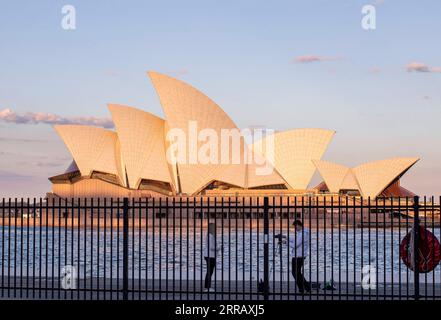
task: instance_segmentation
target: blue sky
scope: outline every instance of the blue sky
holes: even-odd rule
[[[165,73],[190,83],[211,97],[232,117],[239,127],[261,125],[278,130],[307,127],[333,128],[337,133],[324,158],[349,165],[395,156],[419,156],[423,159],[403,178],[403,185],[422,195],[441,195],[441,72],[441,44],[439,40],[441,29],[441,1],[382,0],[359,1],[134,1],[2,1],[0,13],[0,111],[8,108],[17,113],[36,112],[52,113],[66,117],[94,116],[108,117],[107,102],[126,104],[163,116],[158,99],[144,72],[151,70]],[[14,124],[0,121],[0,196],[41,196],[51,189],[47,177],[61,172],[68,166],[70,155],[49,124]],[[376,8],[377,29],[368,31],[361,28],[361,7],[372,3]],[[71,3],[76,9],[76,30],[66,31],[61,28],[62,6]],[[417,62],[427,65],[427,72],[409,72],[405,66]],[[298,63],[295,59],[303,56],[315,56],[324,60],[308,63]]]

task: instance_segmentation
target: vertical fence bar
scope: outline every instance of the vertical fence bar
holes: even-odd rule
[[[149,228],[149,208],[148,203],[149,205],[149,199],[145,199],[145,252],[145,300],[149,299],[148,298],[148,277],[149,273],[148,270],[149,264],[148,266],[149,248],[149,243],[148,238],[150,233]]]
[[[357,219],[356,214],[357,210],[356,205],[356,199],[354,195],[352,198],[352,203],[351,210],[353,217],[353,247],[353,284],[354,296],[358,295],[357,294],[357,251]]]
[[[238,297],[238,250],[238,211],[239,213],[238,204],[238,198],[236,195],[235,202],[235,252],[235,279],[235,298],[237,301]]]
[[[185,212],[186,216],[186,238],[185,236],[186,242],[186,290],[187,295],[186,297],[188,301],[189,297],[189,287],[190,283],[189,278],[189,259],[190,261],[189,253],[190,255],[189,246],[189,242],[190,236],[189,231],[189,206],[190,202],[189,201],[189,197],[187,197],[186,202]]]
[[[8,201],[8,215],[7,224],[8,228],[7,229],[7,271],[6,275],[7,281],[7,298],[10,298],[11,277],[11,228],[11,198],[9,198]]]
[[[86,299],[87,295],[87,221],[88,203],[87,198],[84,198],[84,218],[83,239],[83,243],[84,247],[83,249],[84,265],[84,269],[83,294],[83,299]]]
[[[228,299],[231,300],[231,251],[231,231],[232,233],[231,226],[231,197],[228,197],[228,244]]]
[[[196,252],[197,248],[196,241],[197,223],[196,218],[196,201],[195,197],[192,198],[193,204],[193,230],[192,228],[193,236],[193,299],[195,299],[196,295],[196,267],[197,269],[196,260]]]
[[[152,269],[152,282],[151,280],[152,286],[152,299],[155,300],[155,270],[155,221],[155,206],[156,206],[155,202],[155,198],[153,198],[152,201],[152,228],[152,241],[151,239],[152,247],[152,257],[151,261]]]
[[[17,198],[15,198],[14,201],[14,249],[13,278],[13,285],[14,283],[13,290],[13,297],[16,298],[16,292],[15,288],[17,287],[16,283],[17,279],[17,273],[16,275],[17,269],[17,219],[18,213]]]
[[[33,234],[32,249],[33,247],[32,254],[32,298],[35,298],[35,292],[36,264],[35,260],[36,240],[36,215],[37,211],[36,202],[36,198],[33,198],[33,207],[34,211],[33,218]],[[4,198],[3,200],[3,211],[4,209]],[[4,216],[3,219],[4,221]]]
[[[406,235],[409,231],[409,197],[406,197],[406,206],[405,204],[406,210],[406,216],[405,214],[406,219],[405,223],[406,229]],[[406,268],[406,298],[409,299],[409,268]]]
[[[132,256],[131,263],[131,280],[132,278],[130,290],[132,294],[131,295],[131,299],[134,300],[135,298],[135,208],[134,206],[135,202],[133,196],[130,201],[130,207],[132,208],[131,223],[131,231],[132,235],[131,240],[131,258]]]
[[[120,236],[120,219],[121,215],[120,211],[121,209],[121,205],[120,198],[117,198],[117,204],[116,208],[117,210],[116,215],[117,221],[116,244],[116,273],[117,271],[116,283],[117,289],[116,287],[117,296],[117,300],[120,300],[120,295],[119,293],[121,289],[120,288]]]
[[[168,273],[169,275],[168,269],[169,271],[169,249],[168,251],[169,243],[169,227],[168,208],[168,198],[166,198],[166,243],[166,269],[166,284],[165,282],[166,290],[166,300],[170,299],[169,298],[169,290],[168,286],[169,278]]]
[[[246,198],[242,197],[242,217],[241,221],[242,225],[242,299],[245,300],[245,289],[246,291],[245,282],[245,272],[246,268],[245,253],[245,214],[246,208],[245,199]]]
[[[275,214],[274,197],[272,197],[271,209],[272,235],[273,236],[272,240],[272,244],[271,248],[272,252],[272,263],[271,267],[272,279],[272,290],[271,292],[273,293],[272,298],[274,301],[276,289],[276,249],[275,245],[274,236],[276,231],[275,227],[276,223],[275,218]]]
[[[268,197],[265,197],[264,200],[264,300],[268,302],[269,296],[269,219],[268,215],[269,207],[269,201]]]
[[[64,233],[64,240],[65,258],[64,263],[66,267],[68,263],[68,214],[67,215],[68,209],[68,202],[66,197],[65,205],[66,215],[65,214]],[[73,290],[70,290],[70,298],[72,301],[73,297]],[[64,294],[65,300],[67,297],[67,292],[65,292]],[[70,265],[73,266],[73,259],[71,259],[71,261]],[[71,210],[70,215],[73,216],[73,210]],[[71,206],[73,206],[73,201],[71,201]],[[72,280],[76,282],[76,279]],[[72,289],[76,287],[74,285]],[[72,253],[73,249],[71,252],[72,257]],[[72,226],[71,231],[73,227],[74,226]]]
[[[414,215],[413,238],[413,255],[414,277],[414,299],[419,300],[419,258],[419,239],[420,235],[419,224],[419,211],[420,207],[419,202],[419,196],[414,196]]]
[[[4,295],[4,288],[5,284],[4,283],[4,273],[5,267],[4,269],[5,259],[5,198],[3,198],[2,201],[2,240],[1,244],[2,250],[2,255],[1,274],[1,296],[3,299]]]
[[[326,198],[324,199],[323,220],[323,254],[324,270],[323,274],[324,278],[324,283],[326,286],[327,280],[327,260],[328,256],[327,251],[327,242],[326,244],[327,236],[327,217],[326,213],[327,209],[327,205]],[[328,299],[327,290],[324,290],[324,299],[326,300]],[[317,210],[317,215],[319,212],[319,210]],[[355,238],[354,240],[354,247],[355,245]],[[317,203],[316,206],[318,206]]]
[[[30,243],[29,239],[30,235],[30,228],[29,224],[30,216],[30,203],[29,205],[30,200],[31,199],[27,198],[27,216],[26,235],[26,297],[28,300],[29,296],[29,269],[30,263],[29,259]],[[34,216],[34,211],[33,214]]]
[[[364,262],[364,249],[363,251],[364,243],[364,237],[363,228],[364,230],[363,221],[363,198],[360,198],[360,218],[359,222],[360,230],[360,254],[361,258],[360,271],[363,272]],[[361,294],[361,298],[363,301],[364,297],[364,290],[362,287]],[[353,211],[356,212],[356,209]],[[357,228],[357,226],[354,227]]]
[[[383,275],[382,279],[383,285],[383,293],[379,292],[379,296],[382,296],[383,301],[386,297],[386,249],[385,245],[386,237],[385,238],[386,230],[386,209],[385,204],[386,198],[382,197],[381,196],[380,201],[382,201],[382,205],[380,202],[380,207],[379,209],[382,217],[380,223],[379,221],[379,226],[382,230],[379,232],[383,234],[381,235],[380,233],[380,238],[378,239],[380,245],[379,252],[382,258],[383,264]],[[379,287],[377,287],[378,292],[379,291]],[[379,258],[380,260],[380,255]],[[377,280],[378,282],[378,277]]]
[[[290,269],[291,271],[290,264],[290,248],[289,244],[290,234],[290,214],[291,210],[290,205],[290,198],[288,195],[285,200],[286,206],[285,210],[286,214],[285,219],[286,217],[286,273],[287,281],[286,279],[287,284],[286,289],[287,295],[286,299],[289,300],[290,298]]]
[[[81,199],[79,198],[76,200],[78,201],[77,214],[77,265],[78,279],[80,279],[81,269],[80,270],[81,264],[81,240],[80,236],[81,224]],[[77,282],[77,298],[79,301],[80,297],[80,284],[81,283]]]
[[[368,208],[369,206],[368,213],[368,244],[369,242],[368,249],[368,256],[369,264],[371,264],[372,263],[371,258],[371,200],[369,196],[368,198]],[[368,290],[369,300],[371,300],[371,287],[370,285]],[[377,279],[375,279],[375,285],[377,285]]]
[[[110,300],[113,300],[113,198],[110,198],[110,244],[110,257],[109,261],[110,267]]]
[[[58,274],[57,275],[58,279],[60,279],[61,279],[61,229],[61,214],[60,214],[62,209],[61,204],[61,198],[59,198],[58,205],[58,253],[58,271],[57,269]],[[59,300],[61,297],[61,284],[60,280],[58,280],[57,292],[57,296]]]
[[[108,211],[107,202],[107,198],[104,198],[104,219],[103,223],[104,223],[103,229],[104,227],[103,234],[104,241],[103,246],[104,246],[103,251],[104,255],[103,264],[103,271],[104,276],[103,280],[104,296],[104,300],[107,300],[107,238],[108,240],[107,231],[107,219]]]
[[[401,207],[401,199],[402,198],[398,197],[398,240],[401,241],[401,214],[402,216]],[[402,297],[401,286],[401,268],[400,257],[398,257],[398,291],[399,299],[400,301]]]
[[[96,287],[97,291],[96,296],[97,300],[100,300],[100,295],[101,291],[100,286],[100,261],[101,257],[100,252],[100,235],[101,229],[100,231],[101,226],[100,222],[101,214],[100,216],[101,204],[101,200],[102,199],[98,198],[97,211],[97,227],[96,238],[97,236],[96,243],[97,246],[96,251],[96,266],[97,274]]]
[[[376,298],[378,301],[379,291],[378,280],[379,278],[378,274],[379,256],[379,246],[378,242],[379,238],[378,227],[379,222],[378,215],[378,198],[375,198],[375,248],[376,266],[375,268],[377,284],[376,291]]]
[[[183,269],[182,271],[183,265],[182,261],[183,253],[183,226],[182,228],[183,218],[182,216],[183,212],[183,198],[180,198],[179,209],[179,235],[180,239],[179,240],[180,247],[179,268],[179,272],[180,276],[179,281],[179,292],[180,290],[179,296],[180,300],[182,300],[183,286],[183,278],[182,280],[183,273]]]
[[[175,213],[176,209],[176,201],[174,197],[173,200],[173,204],[172,202],[173,210],[173,247],[172,245],[173,253],[173,273],[172,277],[173,281],[172,290],[172,299],[175,300],[175,288],[176,272],[175,268],[176,258],[176,250],[175,246],[176,232],[175,227],[176,229],[176,217]],[[201,228],[201,233],[202,231],[202,226]],[[202,267],[202,263],[201,261],[201,265]],[[202,276],[202,272],[201,270],[201,274]],[[201,242],[202,244],[202,239]]]
[[[150,234],[149,227],[149,200],[147,197],[145,200],[145,208],[143,208],[145,213],[145,282],[144,280],[145,288],[145,295],[144,297],[146,301],[148,299],[149,291],[148,285],[149,285],[148,279],[149,273],[149,232]]]
[[[390,214],[389,212],[390,222],[390,239],[391,243],[390,247],[391,267],[391,278],[390,282],[391,286],[391,291],[392,299],[394,299],[395,292],[394,285],[394,249],[393,251],[394,243],[394,217],[395,209],[393,197],[390,198],[391,203]]]
[[[339,300],[342,300],[342,290],[341,271],[341,226],[342,222],[341,217],[342,212],[341,207],[341,199],[342,198],[338,197],[338,273],[339,289],[338,287],[339,293]],[[347,300],[347,295],[346,298]]]
[[[214,288],[215,296],[214,300],[217,300],[218,287],[217,284],[217,265],[218,257],[217,259],[218,244],[217,237],[218,239],[217,220],[217,206],[218,198],[216,197],[215,196],[213,200],[214,204],[214,222],[215,228],[214,226],[215,231],[215,235],[214,248],[215,252],[214,269]]]
[[[129,227],[128,202],[128,198],[124,198],[123,201],[123,300],[128,300],[128,247]]]
[[[159,256],[158,268],[159,274],[158,280],[159,296],[159,300],[162,300],[162,216],[161,214],[163,205],[162,204],[162,198],[159,198],[158,209],[156,212],[160,214],[158,216],[159,224],[158,245],[159,246],[158,250]],[[155,211],[154,214],[156,214]]]
[[[221,298],[223,301],[224,297],[224,246],[223,248],[224,244],[224,197],[222,197],[221,200],[221,293]]]
[[[93,248],[94,244],[93,240],[93,236],[94,222],[93,224],[94,212],[95,208],[94,203],[94,198],[91,198],[90,217],[90,267],[90,300],[93,300],[93,290],[94,292],[93,278],[94,262],[93,255],[94,251]]]
[[[307,213],[308,211],[308,227],[310,231],[309,234],[309,277],[310,285],[311,287],[312,277],[312,226],[312,208],[311,203],[309,203]],[[319,201],[318,196],[315,203],[317,207],[319,205]],[[295,196],[295,207],[297,207],[297,196]],[[311,301],[312,294],[312,290],[310,290],[309,297]],[[288,232],[288,248],[289,246],[289,234]],[[318,271],[318,264],[316,261],[316,268]],[[316,283],[318,286],[318,279],[316,279]],[[314,231],[317,235],[318,231],[318,230]],[[318,289],[316,293],[318,297]],[[288,251],[288,258],[289,256],[289,249]],[[289,200],[288,198],[288,202],[289,204]],[[289,226],[288,229],[289,231]],[[288,264],[289,266],[289,261]],[[289,280],[288,283],[289,285]]]
[[[260,229],[260,218],[261,214],[260,207],[260,197],[257,197],[257,201],[256,206],[257,204],[257,211],[256,209],[257,215],[257,219],[256,224],[257,222],[256,231],[256,265],[257,273],[256,271],[257,279],[259,282],[260,280],[260,241],[259,237]],[[257,298],[257,300],[260,300],[260,296],[258,293]]]
[[[138,248],[138,300],[141,300],[142,292],[141,290],[142,286],[142,276],[141,272],[142,268],[142,258],[141,254],[142,248],[142,226],[141,205],[141,200],[142,199],[138,198]],[[133,212],[135,212],[135,202],[133,205]]]
[[[434,202],[435,200],[433,196],[431,198],[431,218],[432,228],[432,232],[435,236],[435,225],[434,214],[435,216],[434,207]],[[435,270],[433,270],[432,275],[432,299],[435,299]],[[432,259],[435,260],[435,241],[432,241]]]

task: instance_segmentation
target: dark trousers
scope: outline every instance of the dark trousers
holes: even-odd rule
[[[207,289],[211,287],[211,278],[216,265],[216,258],[211,258],[205,257],[205,260],[207,264],[207,270],[205,278],[205,288]]]
[[[308,281],[304,278],[303,271],[303,266],[305,258],[303,257],[299,257],[297,258],[292,258],[292,274],[294,278],[300,293],[302,293],[305,291],[310,291],[310,285]]]

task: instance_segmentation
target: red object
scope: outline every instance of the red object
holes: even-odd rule
[[[418,247],[417,253],[419,254],[418,259],[418,269],[420,273],[427,273],[432,271],[439,263],[441,259],[441,246],[436,236],[431,232],[424,227],[420,226],[419,234]],[[412,230],[404,237],[400,245],[400,256],[405,265],[410,269],[414,271],[412,254],[413,256],[413,249],[412,251],[413,244],[411,240],[412,238]]]

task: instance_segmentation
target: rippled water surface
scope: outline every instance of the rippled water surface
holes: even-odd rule
[[[82,229],[78,234],[78,229],[48,228],[24,229],[4,226],[0,228],[0,271],[2,275],[45,276],[59,276],[64,265],[72,265],[77,268],[80,276],[120,277],[122,270],[122,257],[123,249],[122,230],[112,230]],[[325,230],[311,230],[311,243],[305,265],[305,273],[310,279],[324,277],[350,281],[355,277],[360,278],[362,267],[369,264],[377,269],[379,279],[388,280],[392,277],[413,277],[413,273],[409,271],[399,258],[399,244],[407,232],[388,229],[329,229]],[[201,252],[201,239],[206,234],[199,229],[182,230],[169,228],[154,232],[150,229],[129,230],[129,277],[134,278],[153,278],[200,279],[205,271],[205,264]],[[262,276],[263,266],[263,234],[255,229],[232,229],[230,233],[227,229],[218,229],[216,246],[218,250],[216,272],[217,279],[256,279]],[[290,253],[285,242],[279,245],[271,233],[269,240],[271,278],[285,280],[291,271],[289,266]],[[422,276],[441,284],[440,265],[434,271]],[[435,234],[439,239],[439,230],[435,230]]]

